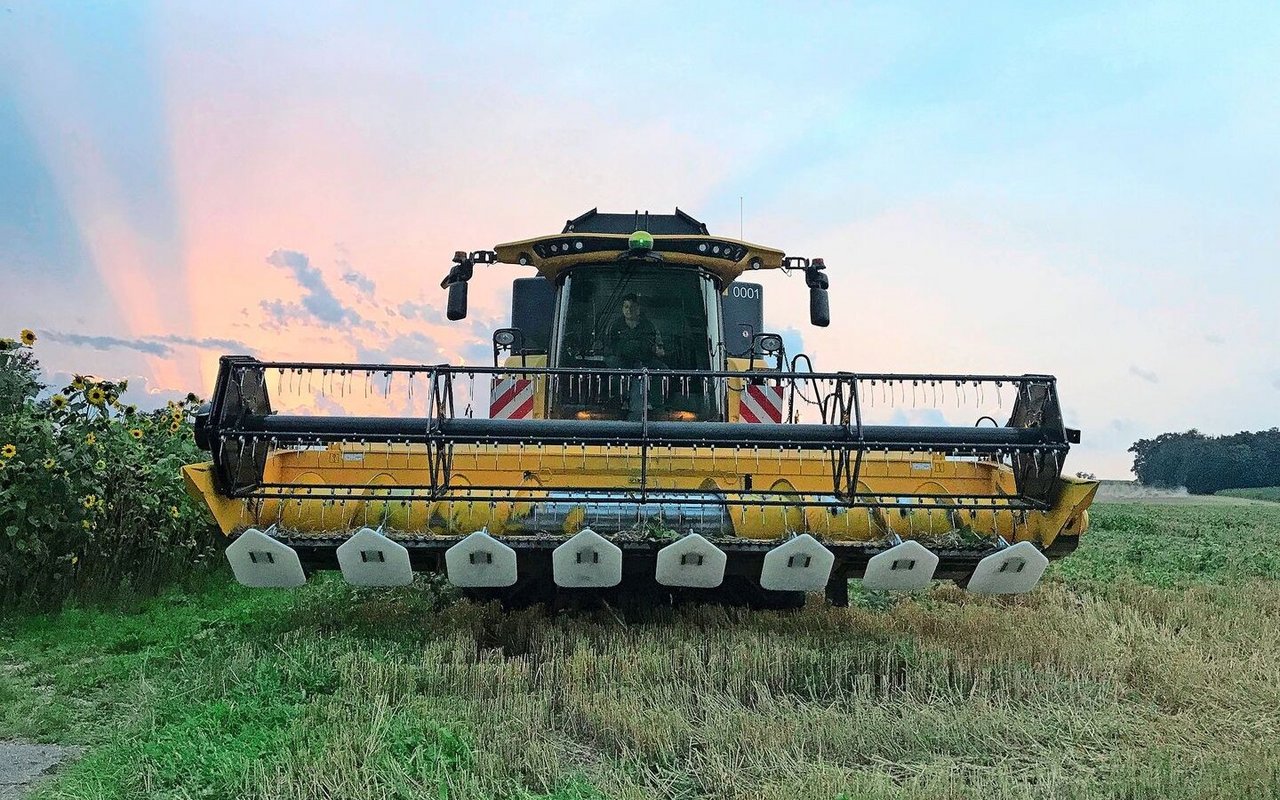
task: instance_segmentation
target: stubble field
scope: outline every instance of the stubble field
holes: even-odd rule
[[[1280,519],[1277,503],[1102,504],[1086,542],[1028,597],[977,599],[944,582],[909,597],[855,593],[855,607],[835,610],[814,602],[800,614],[684,609],[625,624],[608,610],[555,616],[456,602],[434,584],[387,592],[356,592],[331,575],[293,594],[242,590],[220,573],[127,610],[70,610],[55,616],[11,616],[0,622],[0,737],[83,745],[83,755],[37,789],[39,798],[854,798],[1273,797],[1280,794]]]

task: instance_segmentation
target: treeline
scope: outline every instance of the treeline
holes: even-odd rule
[[[1245,432],[1222,436],[1207,436],[1195,430],[1179,433],[1165,433],[1153,439],[1141,439],[1128,449],[1134,454],[1133,471],[1141,484],[1166,488],[1186,487],[1190,493],[1207,494],[1226,489],[1280,486],[1280,428],[1273,428],[1267,431]]]

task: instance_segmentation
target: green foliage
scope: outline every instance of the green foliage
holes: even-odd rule
[[[42,396],[38,365],[30,346],[9,340],[0,343],[0,603],[56,606],[72,595],[87,599],[110,597],[123,590],[147,592],[166,580],[185,573],[208,556],[214,543],[205,515],[185,494],[177,471],[184,464],[202,460],[190,433],[194,397],[163,410],[143,412],[122,400],[128,384],[79,376],[50,396]]]
[[[1227,436],[1207,436],[1195,430],[1182,433],[1164,433],[1154,439],[1141,439],[1128,449],[1134,454],[1133,471],[1141,483],[1162,488],[1184,487],[1193,494],[1210,494],[1222,489],[1274,486],[1280,484],[1280,428],[1273,428],[1267,431],[1239,433]]]
[[[1215,493],[1216,495],[1274,502],[1280,502],[1280,486],[1271,486],[1267,487],[1262,487],[1221,490]]]
[[[63,768],[34,798],[392,798],[554,800],[621,798],[908,798],[1275,797],[1280,790],[1280,743],[1256,732],[1280,729],[1280,650],[1266,645],[1280,638],[1280,568],[1258,559],[1280,550],[1280,509],[1261,504],[1098,506],[1093,530],[1036,593],[1014,598],[974,597],[947,583],[904,597],[861,592],[849,610],[811,606],[797,615],[703,608],[661,612],[642,624],[622,624],[611,613],[551,615],[450,601],[425,580],[399,590],[356,590],[327,573],[296,592],[247,590],[211,572],[124,613],[96,608],[10,617],[0,628],[0,735],[86,744],[87,755]]]
[[[1176,587],[1207,583],[1235,584],[1256,579],[1280,580],[1280,507],[1216,504],[1151,504],[1101,505],[1091,510],[1091,527],[1074,556],[1052,565],[1053,572],[1067,578],[1100,582],[1135,581],[1158,587]]]

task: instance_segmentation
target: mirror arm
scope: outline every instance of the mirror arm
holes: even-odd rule
[[[824,259],[820,258],[814,258],[809,261],[808,265],[803,268],[804,272],[806,285],[811,289],[821,289],[825,290],[829,288],[829,279],[822,273],[825,269]]]

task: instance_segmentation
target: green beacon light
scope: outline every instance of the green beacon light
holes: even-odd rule
[[[635,251],[648,251],[653,249],[653,238],[651,234],[646,231],[641,230],[635,232],[630,235],[628,243],[629,249]]]

